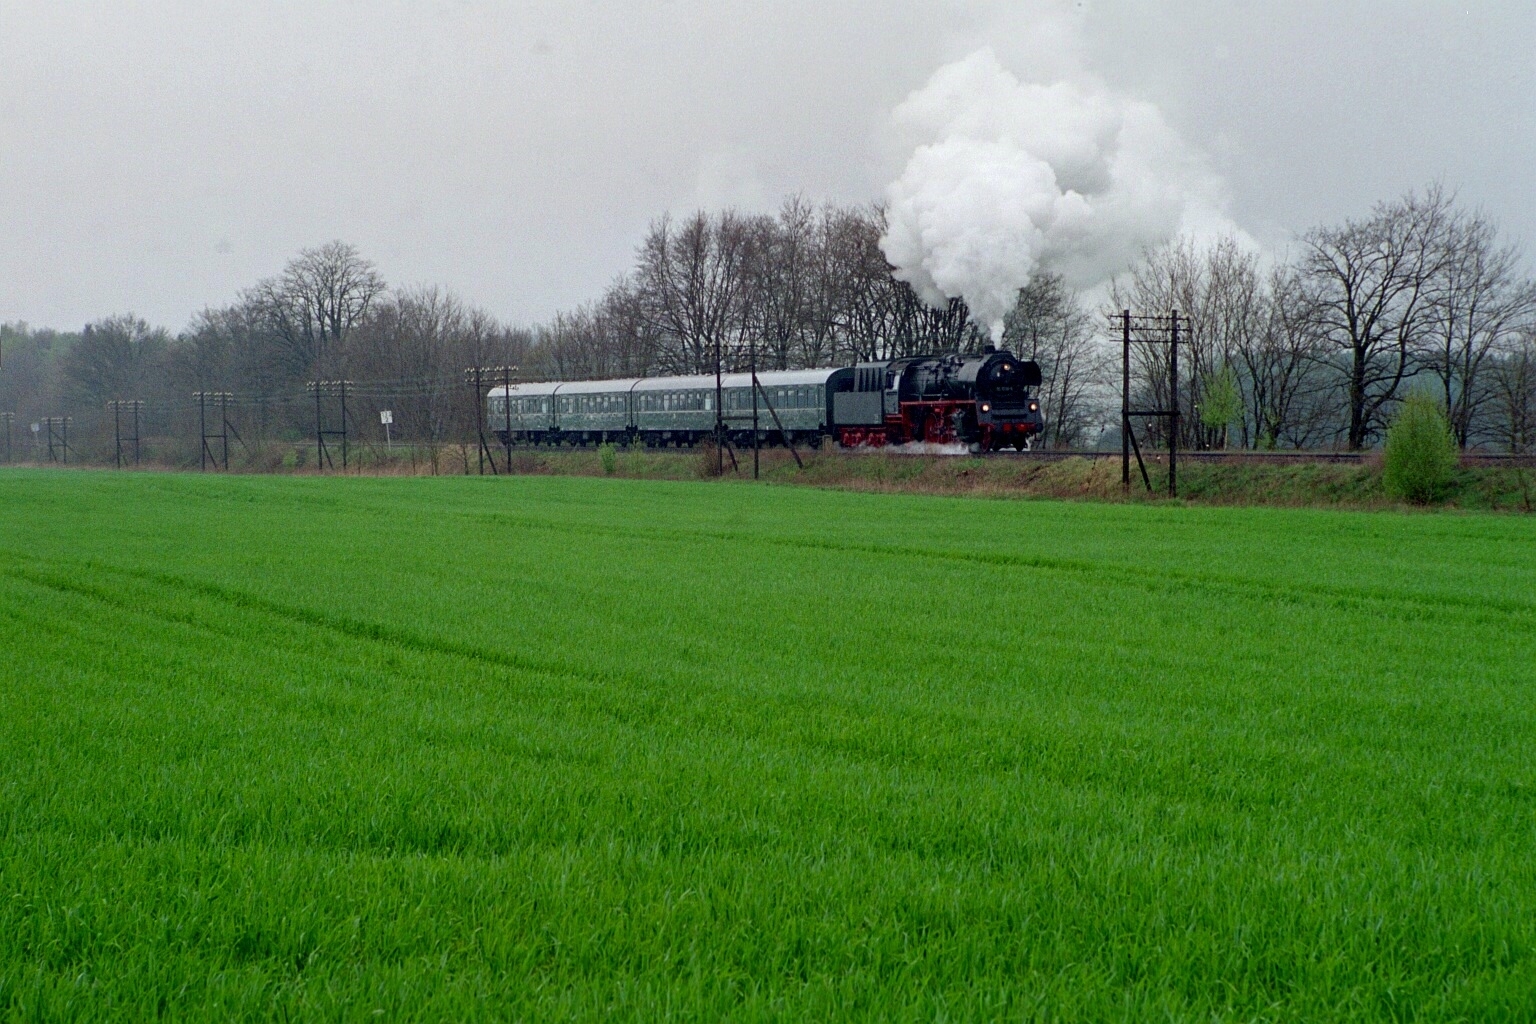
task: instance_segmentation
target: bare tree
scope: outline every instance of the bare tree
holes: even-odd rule
[[[1161,315],[1177,311],[1186,319],[1181,337],[1179,406],[1184,412],[1180,433],[1184,444],[1205,448],[1212,441],[1199,413],[1206,379],[1228,367],[1247,367],[1240,354],[1258,349],[1267,326],[1269,295],[1256,254],[1242,248],[1230,235],[1203,246],[1187,236],[1148,252],[1127,279],[1115,282],[1111,289],[1111,311],[1123,309]],[[1169,408],[1170,356],[1165,346],[1137,345],[1131,351],[1140,385],[1157,408]],[[1155,438],[1164,428],[1157,421],[1148,426]],[[1241,381],[1245,394],[1252,386]]]
[[[1096,322],[1057,275],[1039,274],[1020,292],[1015,306],[1006,319],[1003,343],[1016,355],[1039,362],[1042,370],[1041,396],[1046,425],[1040,441],[1050,447],[1065,448],[1081,443],[1097,413],[1092,400],[1096,383],[1105,376],[1103,348],[1095,344]]]
[[[1325,440],[1334,430],[1335,412],[1329,401],[1329,387],[1320,362],[1322,351],[1307,304],[1306,293],[1291,267],[1276,267],[1268,277],[1265,321],[1260,332],[1234,345],[1233,356],[1241,372],[1241,384],[1247,409],[1242,427],[1245,446],[1263,449],[1312,446]]]
[[[667,216],[655,222],[641,247],[636,283],[644,297],[647,314],[661,341],[661,368],[669,372],[702,373],[714,370],[716,352],[728,353],[741,335],[741,298],[746,280],[742,271],[748,243],[748,231],[744,219],[730,210],[713,217],[700,211],[677,227]]]
[[[1514,246],[1499,246],[1496,226],[1482,213],[1454,215],[1445,241],[1448,252],[1435,286],[1430,311],[1432,346],[1427,349],[1425,361],[1439,380],[1451,427],[1462,449],[1466,447],[1480,413],[1494,399],[1494,389],[1484,370],[1494,354],[1529,330],[1536,315],[1536,283],[1520,276],[1520,251]]]
[[[336,240],[316,248],[306,249],[288,263],[281,276],[261,281],[243,298],[261,312],[285,347],[290,377],[296,378],[308,373],[340,371],[350,331],[365,318],[374,301],[385,291],[385,282],[372,263],[362,257],[354,246]]]
[[[897,292],[891,277],[891,268],[879,246],[884,226],[884,213],[878,208],[844,210],[833,216],[826,230],[829,271],[824,283],[828,296],[826,301],[835,330],[837,355],[852,362],[893,357],[900,350],[894,333]]]
[[[776,219],[758,218],[750,225],[755,237],[748,271],[752,279],[749,285],[748,328],[759,335],[759,362],[764,368],[789,369],[801,356],[807,331],[816,263],[815,212],[797,195],[784,202]]]
[[[596,312],[599,321],[598,328],[605,342],[612,350],[612,364],[616,374],[626,377],[646,376],[656,367],[660,349],[660,335],[653,322],[646,315],[644,298],[629,278],[622,278],[609,287]]]
[[[1340,376],[1348,410],[1347,444],[1352,449],[1361,449],[1381,425],[1385,408],[1396,399],[1403,381],[1416,372],[1416,355],[1432,322],[1435,284],[1453,255],[1454,199],[1434,185],[1422,195],[1413,192],[1396,201],[1378,204],[1369,218],[1335,227],[1314,229],[1304,237],[1299,269],[1309,293],[1308,302],[1317,334],[1339,358],[1330,363]]]
[[[1491,375],[1496,415],[1490,432],[1508,451],[1518,454],[1536,451],[1536,332],[1526,332],[1508,350],[1493,361]]]

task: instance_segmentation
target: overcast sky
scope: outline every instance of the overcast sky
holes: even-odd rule
[[[0,0],[0,319],[68,329],[123,310],[179,330],[199,307],[224,304],[303,247],[338,238],[356,243],[394,284],[441,283],[506,319],[526,323],[594,297],[626,267],[648,221],[663,211],[727,205],[772,210],[787,193],[847,203],[878,200],[908,159],[889,114],[940,66],[987,44],[1020,77],[1040,77],[1064,46],[1117,89],[1150,101],[1224,176],[1232,217],[1256,238],[1282,248],[1288,233],[1367,211],[1372,202],[1440,178],[1498,218],[1509,238],[1536,250],[1536,3],[1523,2],[1102,0],[1082,4],[1077,39],[1065,37],[1029,3],[892,0],[428,2],[55,2]]]

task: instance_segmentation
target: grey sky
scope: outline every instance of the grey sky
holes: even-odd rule
[[[1024,77],[1065,40],[1041,37],[1027,3],[893,1],[522,2],[0,2],[0,319],[73,329],[100,315],[129,310],[178,330],[200,306],[223,304],[303,247],[338,237],[358,244],[394,284],[439,283],[513,321],[528,322],[590,298],[625,268],[647,222],[662,211],[729,204],[770,210],[789,192],[844,202],[878,199],[907,159],[889,125],[889,111],[942,64],[986,43]],[[1371,203],[1439,177],[1496,216],[1511,239],[1536,249],[1536,4],[1523,3],[1100,1],[1084,5],[1083,61],[1114,86],[1157,103],[1190,144],[1207,151],[1227,181],[1233,217],[1259,239],[1282,246],[1287,232],[1366,211]]]

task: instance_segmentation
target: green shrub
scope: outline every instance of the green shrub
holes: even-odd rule
[[[617,468],[617,453],[615,445],[611,443],[604,443],[599,448],[600,459],[603,470],[606,475],[613,475]]]
[[[698,443],[696,447],[696,471],[699,477],[705,479],[718,477],[722,474],[723,468],[721,453],[713,439],[707,439]]]
[[[1203,383],[1199,413],[1202,425],[1210,431],[1217,446],[1224,449],[1227,445],[1227,432],[1231,424],[1239,419],[1243,412],[1243,398],[1241,388],[1236,374],[1229,365],[1223,364],[1219,369],[1207,377]]]
[[[1411,394],[1405,399],[1388,431],[1385,448],[1383,482],[1388,494],[1420,504],[1433,501],[1445,494],[1458,464],[1458,449],[1445,415],[1435,397],[1420,392]]]

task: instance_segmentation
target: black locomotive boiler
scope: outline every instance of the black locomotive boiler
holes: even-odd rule
[[[1039,364],[990,348],[979,355],[951,355],[907,357],[890,361],[859,364],[854,369],[850,390],[833,395],[833,429],[839,442],[846,446],[913,443],[965,444],[979,450],[1026,449],[1043,428],[1044,420],[1035,390],[1043,381]]]

